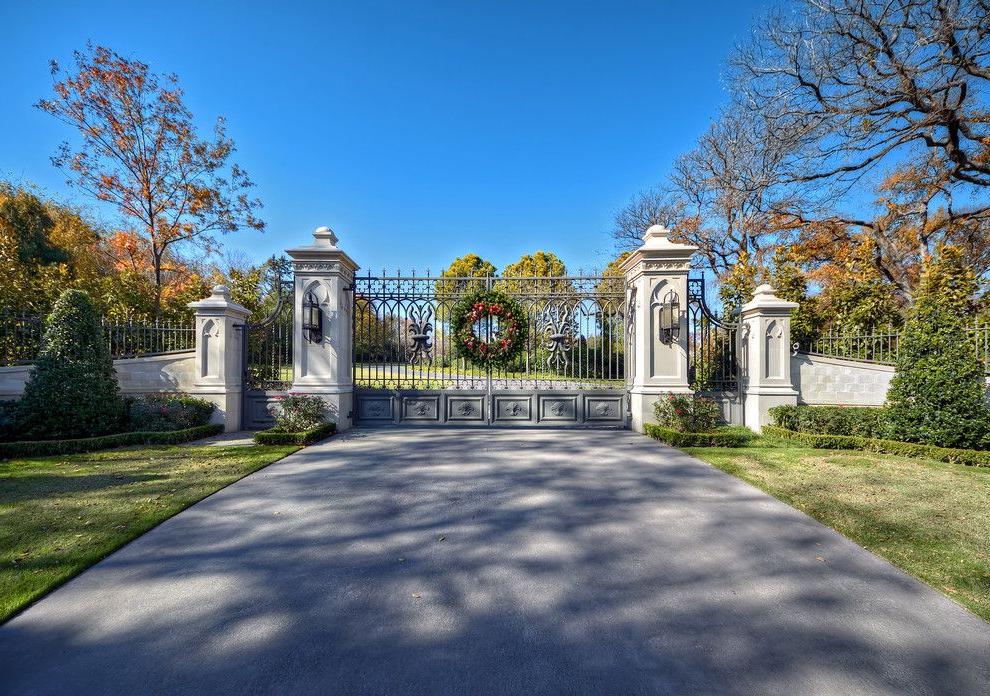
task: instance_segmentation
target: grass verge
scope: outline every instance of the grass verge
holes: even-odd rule
[[[825,524],[952,598],[990,622],[990,469],[878,453],[819,450],[796,443],[761,438],[744,447],[728,449],[685,448],[688,453],[750,483]]]
[[[0,623],[126,543],[199,500],[298,449],[294,446],[176,446],[130,449],[52,457],[15,459],[0,463]]]

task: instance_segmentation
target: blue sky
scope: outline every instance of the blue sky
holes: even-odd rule
[[[268,232],[228,234],[224,245],[260,259],[307,240],[313,227],[328,223],[339,234],[341,245],[364,267],[439,270],[456,256],[473,251],[501,266],[537,249],[557,252],[571,269],[604,265],[611,257],[610,218],[635,192],[662,179],[676,156],[693,145],[725,98],[721,67],[734,42],[744,39],[765,5],[734,2],[390,2],[183,2],[67,3],[0,0],[7,28],[0,54],[4,101],[0,114],[0,177],[38,184],[56,195],[82,204],[86,200],[68,188],[48,160],[58,143],[74,133],[30,105],[50,92],[48,59],[68,60],[88,39],[180,77],[190,107],[204,130],[222,113],[239,148],[235,159],[250,173],[265,204]]]

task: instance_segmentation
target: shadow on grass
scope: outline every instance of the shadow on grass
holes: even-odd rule
[[[104,474],[100,473],[78,474],[67,473],[63,475],[35,474],[22,475],[6,480],[0,491],[0,504],[10,504],[61,495],[68,495],[112,489],[136,483],[168,479],[165,475],[148,473],[144,474]]]

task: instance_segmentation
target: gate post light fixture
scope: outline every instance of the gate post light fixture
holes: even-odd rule
[[[311,291],[304,296],[302,310],[302,326],[303,332],[308,342],[313,343],[318,343],[322,340],[323,334],[323,314],[318,301],[314,293]]]
[[[679,295],[672,289],[665,294],[659,309],[659,340],[663,343],[668,345],[677,340],[679,336],[680,320],[680,312]]]

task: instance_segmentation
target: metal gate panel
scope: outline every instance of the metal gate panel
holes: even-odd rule
[[[433,425],[548,426],[558,427],[563,426],[626,428],[627,398],[625,392],[585,392],[581,391],[559,392],[513,391],[486,393],[444,390],[429,391],[421,390],[356,390],[355,422],[365,425],[398,425],[402,424]]]
[[[477,277],[383,276],[356,277],[353,289],[355,421],[360,424],[542,425],[553,426],[626,427],[628,410],[625,352],[626,347],[625,284],[621,276],[587,275],[559,277]],[[526,315],[529,337],[522,355],[505,370],[485,370],[458,358],[448,328],[451,311],[461,298],[484,288],[502,291],[519,303]]]
[[[270,275],[268,297],[274,305],[269,315],[257,322],[248,322],[242,327],[243,371],[242,427],[249,430],[263,429],[275,424],[271,410],[274,403],[289,390],[293,381],[293,286],[287,267],[274,267]]]
[[[727,317],[720,318],[711,310],[706,301],[706,282],[702,277],[688,279],[688,371],[690,384],[697,391],[715,400],[721,407],[724,419],[730,423],[742,423],[742,403],[740,394],[741,372],[737,340],[738,322]]]

